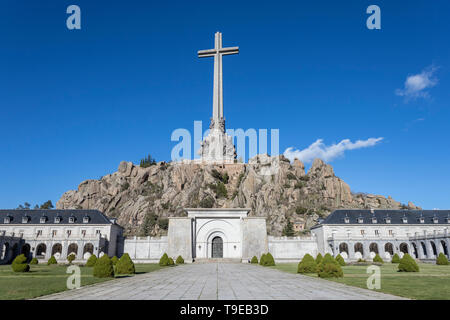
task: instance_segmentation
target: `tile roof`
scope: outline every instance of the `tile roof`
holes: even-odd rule
[[[69,224],[69,217],[74,217],[74,222],[70,224],[114,224],[114,220],[112,221],[101,212],[97,210],[59,210],[55,209],[45,210],[39,209],[19,210],[11,209],[9,210],[0,210],[0,225],[5,225],[5,218],[10,217],[10,224],[25,224],[21,221],[24,217],[28,217],[28,221],[26,224]],[[87,216],[90,220],[86,223],[83,223],[83,218]],[[46,217],[45,223],[41,223],[41,217]],[[56,217],[60,217],[60,222],[56,223],[55,220]]]

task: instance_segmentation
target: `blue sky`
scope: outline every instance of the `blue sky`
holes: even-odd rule
[[[171,132],[179,127],[193,130],[193,120],[209,121],[212,105],[212,59],[198,59],[195,52],[213,47],[214,31],[223,31],[223,46],[240,46],[240,55],[224,57],[224,110],[229,128],[279,128],[281,149],[305,150],[320,138],[324,144],[313,150],[326,155],[336,174],[349,184],[353,191],[389,195],[402,202],[412,201],[425,208],[450,208],[450,156],[448,123],[450,118],[450,55],[448,1],[220,1],[63,1],[27,1],[5,0],[0,3],[0,176],[0,208],[13,208],[27,200],[33,205],[50,199],[55,203],[65,191],[76,188],[84,179],[95,179],[115,171],[122,160],[137,162],[149,152],[158,160],[170,160],[170,152],[176,143],[170,141]],[[349,149],[337,157],[328,147],[347,139],[351,141],[384,138],[370,147]],[[81,30],[67,30],[66,25],[66,8],[72,4],[80,5],[82,15]],[[373,3],[381,8],[381,30],[367,30],[365,9]]]

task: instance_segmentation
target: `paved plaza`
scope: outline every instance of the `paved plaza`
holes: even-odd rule
[[[323,299],[362,300],[371,299],[401,299],[395,296],[344,285],[329,281],[296,274],[292,274],[257,265],[237,263],[219,263],[197,263],[165,268],[154,272],[114,280],[56,294],[41,297],[41,299],[70,299],[91,300],[96,299],[103,300],[126,299],[136,300],[153,299],[157,300],[162,299],[177,300],[181,299],[220,300],[234,299],[243,300],[262,299],[260,300],[275,299],[300,300]]]

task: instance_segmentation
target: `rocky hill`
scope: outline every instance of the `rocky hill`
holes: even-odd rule
[[[144,169],[130,162],[121,162],[117,172],[105,176],[98,180],[86,180],[79,185],[77,190],[66,191],[56,205],[57,209],[97,209],[112,217],[116,217],[120,225],[124,226],[126,235],[149,235],[156,236],[166,233],[167,225],[167,217],[187,215],[182,208],[213,207],[240,207],[251,208],[250,216],[266,216],[269,235],[281,235],[288,220],[299,225],[303,225],[306,231],[322,217],[326,217],[335,208],[400,208],[417,209],[414,204],[403,205],[389,197],[359,193],[354,195],[346,183],[335,175],[332,167],[316,158],[307,174],[303,163],[297,160],[292,163],[283,156],[273,157],[260,155],[250,159],[248,164],[209,165],[194,163],[171,163],[159,162]],[[272,175],[267,174],[269,169],[274,171]]]

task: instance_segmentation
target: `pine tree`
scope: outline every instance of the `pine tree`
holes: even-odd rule
[[[287,223],[284,229],[283,230],[283,235],[286,236],[290,237],[294,236],[294,233],[293,226],[290,220],[288,219]]]

